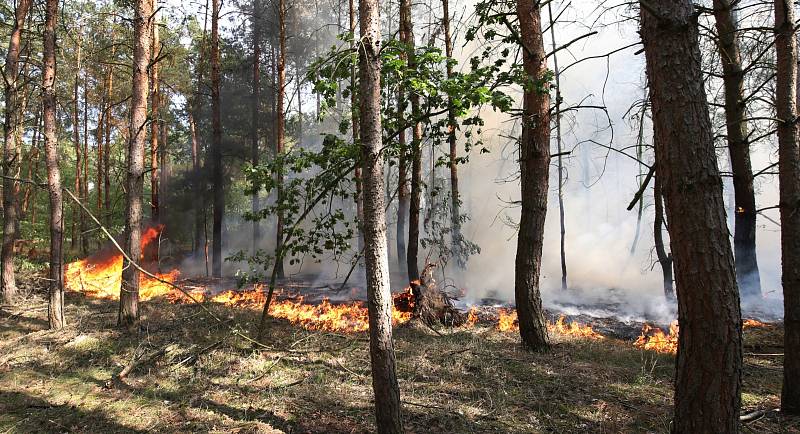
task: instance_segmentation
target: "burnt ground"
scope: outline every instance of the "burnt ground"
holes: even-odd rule
[[[117,305],[114,301],[90,299],[76,293],[67,294],[66,309],[69,326],[62,332],[48,332],[45,298],[34,290],[23,304],[0,308],[0,432],[280,432],[295,433],[372,432],[372,408],[367,335],[309,331],[281,320],[271,321],[268,349],[254,351],[250,343],[230,333],[230,327],[251,331],[259,316],[257,311],[212,304],[207,305],[224,323],[212,320],[197,306],[154,300],[143,303],[141,327],[132,333],[115,328]],[[434,331],[415,322],[396,328],[396,350],[405,426],[409,433],[452,432],[669,432],[674,356],[639,350],[627,339],[591,340],[554,335],[555,348],[548,354],[532,354],[521,350],[517,335],[497,331],[492,324]],[[782,333],[780,325],[745,329],[745,361],[743,381],[743,412],[778,408],[781,378]],[[800,432],[800,422],[771,411],[759,419],[742,425],[743,433]],[[134,359],[145,360],[122,381],[110,380]],[[588,318],[597,331],[617,330],[619,326]]]

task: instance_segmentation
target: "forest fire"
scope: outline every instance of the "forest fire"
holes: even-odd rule
[[[123,256],[110,245],[95,254],[83,259],[75,261],[66,265],[64,274],[65,288],[71,291],[80,292],[96,298],[115,299],[119,297],[123,260]],[[142,274],[139,295],[141,300],[147,300],[168,294],[172,290],[172,286]],[[146,228],[142,233],[141,243],[143,255],[139,259],[143,258],[153,242],[157,240],[163,229],[163,225],[154,225]],[[173,270],[167,273],[154,273],[159,279],[169,282],[174,282],[180,275],[179,270]]]
[[[566,316],[562,315],[553,323],[548,322],[547,327],[549,332],[556,333],[567,336],[588,338],[593,339],[604,339],[603,335],[594,331],[591,325],[585,325],[574,321],[567,323]],[[500,309],[497,327],[498,331],[507,332],[519,330],[518,322],[518,316],[516,310],[504,309]]]
[[[634,346],[646,350],[650,350],[667,354],[676,354],[678,345],[678,331],[679,329],[677,321],[673,321],[669,327],[669,333],[665,333],[661,328],[651,326],[645,323],[642,328],[641,334],[638,339],[634,342]]]

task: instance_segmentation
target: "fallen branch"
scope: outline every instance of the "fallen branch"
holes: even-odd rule
[[[780,412],[780,409],[776,408],[773,409],[759,410],[744,414],[740,415],[740,422],[746,423],[755,421],[761,418],[770,413],[775,412]]]
[[[115,386],[122,384],[122,380],[130,374],[135,369],[140,366],[149,364],[154,362],[165,355],[172,344],[151,352],[148,354],[141,357],[135,358],[117,374],[113,376],[106,384],[106,388],[112,388]]]
[[[198,361],[199,357],[205,354],[213,351],[221,346],[227,338],[227,335],[226,337],[212,344],[205,347],[193,354],[187,357],[175,364],[175,368],[185,365],[192,365]]]

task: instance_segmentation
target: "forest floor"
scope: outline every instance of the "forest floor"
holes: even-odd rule
[[[211,304],[207,306],[226,323],[214,322],[196,305],[179,305],[155,299],[141,304],[141,327],[137,333],[122,332],[116,328],[117,302],[68,293],[66,299],[67,329],[55,333],[47,330],[47,307],[43,295],[33,292],[24,304],[0,308],[0,432],[78,432],[95,433],[134,432],[213,432],[360,433],[373,431],[373,412],[367,333],[347,335],[305,330],[278,319],[270,325],[270,349],[255,351],[247,341],[231,335],[229,325],[252,330],[260,312]],[[674,357],[637,349],[628,342],[613,339],[593,340],[554,335],[554,351],[536,355],[521,350],[518,335],[484,327],[443,329],[437,332],[414,322],[396,328],[396,353],[405,428],[409,433],[530,432],[649,432],[668,433],[671,412]],[[782,329],[778,326],[745,329],[745,362],[743,380],[743,412],[778,408],[782,374],[780,357],[762,355],[782,352]],[[800,432],[800,421],[771,412],[759,419],[742,425],[743,433]],[[146,360],[123,379],[115,382],[111,378],[135,359]]]

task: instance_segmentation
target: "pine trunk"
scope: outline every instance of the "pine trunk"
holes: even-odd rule
[[[757,214],[752,171],[746,109],[744,101],[744,75],[739,42],[737,36],[738,25],[735,19],[731,0],[714,0],[713,4],[716,24],[719,52],[723,70],[723,80],[725,95],[725,114],[727,133],[727,140],[731,163],[735,201],[734,248],[735,265],[738,285],[742,298],[758,299],[761,295],[761,285],[756,253],[756,220]]]
[[[664,223],[664,217],[663,196],[660,179],[657,174],[653,181],[654,209],[655,216],[654,221],[654,240],[657,257],[660,266],[662,270],[663,282],[663,287],[665,298],[670,302],[674,300],[675,296],[673,285],[672,257],[666,251],[663,237]]]
[[[674,262],[680,333],[675,384],[675,408],[672,430],[677,433],[738,432],[742,359],[741,318],[732,251],[729,240],[722,191],[722,182],[718,169],[701,68],[701,56],[698,44],[698,29],[692,0],[670,0],[642,5],[640,30],[645,50],[655,137],[655,157],[665,201],[667,218],[670,224],[670,241]]]
[[[362,168],[360,164],[354,170],[356,194],[355,200],[356,208],[356,214],[358,222],[358,251],[363,254],[364,248],[364,235],[363,220],[364,216],[363,201],[363,189]],[[350,71],[351,75],[351,109],[352,131],[353,144],[359,144],[360,140],[360,136],[359,131],[360,127],[359,122],[358,103],[357,82],[356,78],[357,74],[357,69],[354,64]],[[355,5],[353,0],[349,0],[349,27],[352,37],[352,41],[350,45],[351,50],[355,50],[355,38],[357,26]]]
[[[549,182],[550,146],[550,100],[546,78],[547,66],[541,24],[541,10],[537,2],[517,0],[517,9],[522,37],[524,71],[528,78],[541,86],[527,86],[524,95],[522,138],[520,143],[521,211],[515,267],[515,298],[523,346],[534,351],[547,351],[550,345],[543,313],[540,291],[540,280],[543,234],[547,208],[547,198]]]
[[[15,177],[18,165],[18,126],[21,115],[18,111],[17,95],[20,50],[22,33],[26,18],[31,5],[31,0],[21,0],[17,3],[14,22],[10,37],[4,70],[5,86],[4,158],[3,175],[7,177]],[[0,255],[0,298],[6,302],[11,302],[16,298],[18,291],[14,271],[14,244],[18,234],[17,207],[15,190],[17,185],[9,178],[3,178],[3,206],[4,226],[2,248]]]
[[[48,311],[49,325],[51,329],[60,329],[65,326],[64,307],[63,258],[62,252],[63,242],[63,197],[59,164],[57,133],[57,109],[55,84],[56,74],[56,24],[58,16],[58,6],[59,0],[46,0],[46,18],[44,32],[44,41],[43,78],[42,91],[45,152],[50,210],[50,249],[49,272],[49,296]]]
[[[784,296],[784,373],[781,400],[781,409],[785,414],[800,415],[800,136],[797,123],[798,112],[796,83],[798,77],[795,11],[792,2],[776,0],[775,5],[776,58],[777,62],[776,81],[776,113],[779,120],[778,130],[781,231],[782,277]]]
[[[253,32],[253,66],[252,95],[251,108],[252,112],[251,123],[251,160],[253,167],[257,167],[260,163],[259,158],[259,130],[258,126],[260,121],[261,85],[261,5],[259,0],[253,0],[253,16],[252,20]],[[257,251],[260,239],[260,223],[257,219],[252,222],[253,254]],[[251,210],[254,215],[260,210],[259,196],[257,191],[252,195],[251,202]]]
[[[277,60],[277,70],[275,122],[276,141],[275,148],[276,159],[285,151],[285,114],[284,105],[286,54],[286,7],[285,0],[279,0],[278,4],[279,24],[279,48]],[[284,268],[283,259],[285,252],[282,252],[283,247],[284,216],[282,211],[278,209],[277,216],[275,257],[277,262],[277,278],[284,278]],[[283,201],[283,179],[284,175],[281,167],[276,175],[277,179],[277,197],[279,202]]]
[[[141,231],[144,166],[144,153],[147,135],[146,128],[148,109],[148,67],[151,59],[150,22],[153,11],[153,0],[136,0],[134,18],[134,48],[132,90],[130,109],[129,141],[126,156],[126,202],[124,247],[129,258],[134,261],[138,261],[141,253]],[[118,320],[119,326],[130,327],[138,320],[139,315],[138,308],[140,272],[125,259],[123,265],[122,280]]]
[[[160,125],[160,102],[159,68],[157,59],[160,49],[159,30],[154,15],[152,25],[152,36],[151,51],[152,55],[156,60],[150,68],[151,104],[151,116],[150,157],[151,161],[150,174],[151,196],[151,218],[154,222],[158,221],[160,216],[159,199],[159,161],[158,157],[159,153]],[[153,0],[155,10],[159,9],[157,0]]]
[[[364,210],[365,256],[368,295],[370,347],[370,353],[376,416],[376,431],[381,434],[402,433],[402,428],[399,387],[396,376],[395,357],[392,334],[392,301],[390,285],[384,202],[381,111],[381,96],[380,27],[379,6],[377,0],[359,0],[361,42],[359,46],[361,131],[364,190]]]
[[[213,198],[213,217],[212,230],[213,234],[212,255],[212,275],[218,278],[222,277],[222,228],[225,204],[222,153],[222,137],[220,111],[220,57],[218,24],[220,11],[220,0],[212,0],[211,51],[211,93],[212,115],[212,176]]]

